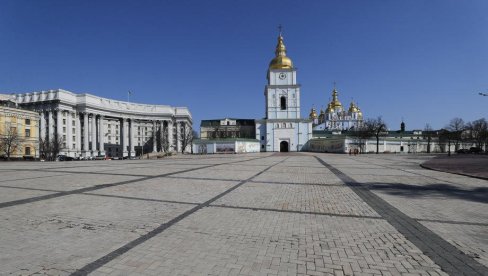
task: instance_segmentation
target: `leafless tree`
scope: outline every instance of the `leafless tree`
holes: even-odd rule
[[[436,133],[428,123],[427,123],[424,128],[423,133],[422,131],[423,138],[427,140],[427,153],[430,153],[431,151],[431,146],[433,137],[435,137]]]
[[[441,146],[442,153],[443,152],[445,152],[445,145],[447,142],[447,148],[448,156],[452,155],[450,150],[451,148],[451,144],[453,141],[455,136],[452,131],[451,131],[447,129],[441,129],[439,132],[439,143]]]
[[[0,151],[4,153],[8,159],[6,160],[10,160],[11,154],[18,150],[20,150],[24,141],[24,138],[19,135],[18,132],[17,128],[9,123],[4,125],[4,129],[5,128],[4,134],[0,137]]]
[[[350,135],[358,146],[359,148],[360,153],[364,153],[364,148],[365,142],[373,136],[373,133],[371,129],[366,124],[362,124],[349,131],[349,135]]]
[[[54,161],[59,153],[62,145],[64,141],[63,138],[59,137],[60,138],[52,137],[54,138],[50,140],[48,139],[44,139],[40,138],[39,141],[39,145],[40,157],[46,160],[50,161]]]
[[[383,120],[381,116],[380,116],[375,119],[367,119],[364,123],[367,129],[371,131],[373,135],[376,139],[376,154],[380,153],[379,152],[379,141],[380,137],[385,135],[387,131],[387,126],[385,122]]]
[[[488,139],[488,123],[485,118],[481,118],[481,119],[476,120],[467,124],[466,127],[470,140],[475,143],[477,147],[482,148],[486,143]]]
[[[184,153],[186,149],[189,145],[191,146],[196,133],[197,132],[193,131],[191,127],[186,125],[178,132],[180,132],[181,146],[181,153]]]
[[[167,127],[163,127],[162,131],[161,132],[157,137],[158,141],[158,143],[161,147],[161,150],[166,153],[168,153],[170,148],[170,144],[168,134],[169,134],[168,129]]]
[[[457,118],[453,118],[447,126],[446,128],[450,133],[451,140],[454,142],[455,146],[455,150],[459,150],[459,145],[462,139],[462,135],[464,130],[465,130],[465,124],[463,120],[463,119],[456,117]]]

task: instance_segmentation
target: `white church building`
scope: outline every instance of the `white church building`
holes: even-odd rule
[[[275,58],[270,62],[267,74],[267,84],[264,91],[266,111],[265,118],[256,121],[256,137],[260,142],[260,151],[267,151],[284,152],[293,151],[300,151],[312,137],[312,119],[301,119],[300,104],[300,85],[297,81],[297,71],[290,58],[286,56],[286,48],[283,41],[283,37],[280,31],[275,52]]]

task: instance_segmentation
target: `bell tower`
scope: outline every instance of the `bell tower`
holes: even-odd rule
[[[297,82],[296,77],[296,71],[290,58],[286,54],[286,49],[280,27],[280,31],[277,44],[275,51],[275,56],[270,63],[267,74],[267,78],[268,82],[264,93],[266,101],[266,119],[300,119],[300,86]]]

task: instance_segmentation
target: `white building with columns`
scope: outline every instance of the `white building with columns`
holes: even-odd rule
[[[301,151],[307,143],[312,137],[312,119],[301,119],[300,102],[300,86],[297,81],[296,69],[293,64],[290,58],[286,56],[286,50],[281,32],[278,37],[278,41],[275,52],[275,58],[270,62],[267,74],[267,78],[268,82],[264,90],[266,113],[266,117],[261,120],[256,120],[256,139],[260,140],[261,147],[261,151],[277,151],[281,152],[296,151]]]
[[[161,141],[169,141],[169,152],[181,152],[181,140],[186,132],[191,131],[192,119],[190,111],[185,107],[173,107],[166,105],[153,105],[132,103],[99,97],[89,94],[78,94],[61,89],[20,94],[16,94],[16,102],[22,107],[39,112],[40,116],[39,130],[41,139],[51,139],[62,138],[62,144],[60,154],[76,157],[82,156],[133,157],[141,154],[165,151]],[[190,151],[189,145],[185,151]]]

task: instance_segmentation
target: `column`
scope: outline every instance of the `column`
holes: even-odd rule
[[[164,121],[159,121],[159,129],[160,145],[160,151],[163,152],[164,152],[162,143],[160,142],[163,142],[165,138],[164,136],[163,138],[164,132]]]
[[[120,138],[122,150],[122,158],[127,155],[127,119],[123,118],[121,119],[120,120]]]
[[[153,152],[157,152],[157,136],[156,121],[153,120],[152,123],[152,129],[153,145]]]
[[[77,155],[80,156],[81,156],[81,114],[77,112],[75,114],[76,118],[75,119],[75,126],[76,134],[75,132],[76,138],[76,147]]]
[[[167,123],[167,132],[168,138],[167,136],[169,147],[168,151],[171,152],[173,151],[173,144],[174,146],[173,139],[173,125],[172,120],[168,120]]]
[[[96,156],[97,154],[97,148],[96,143],[97,139],[96,132],[97,134],[96,127],[96,114],[92,114],[91,125],[92,125],[91,130],[91,142],[92,156]]]
[[[176,150],[178,153],[181,151],[181,143],[182,133],[181,126],[181,122],[176,122],[176,141],[177,145]]]
[[[69,153],[72,148],[72,142],[73,144],[72,137],[72,121],[71,112],[69,111],[67,111],[66,122],[66,140],[67,152]]]
[[[104,125],[104,119],[100,114],[98,122],[99,128],[99,147],[100,155],[105,155],[104,146],[104,138],[105,134]]]
[[[61,148],[63,148],[63,143],[67,142],[63,140],[62,140],[63,136],[62,127],[62,110],[59,110],[58,108],[57,112],[56,123],[56,127],[57,133],[56,131],[58,141],[61,141],[60,149]]]
[[[128,156],[132,157],[135,156],[134,145],[135,147],[134,138],[134,119],[130,119],[129,132],[129,151],[130,155]]]
[[[52,141],[54,137],[54,125],[55,127],[54,120],[54,114],[52,110],[51,109],[48,113],[48,126],[49,130],[48,131],[49,137],[49,141]]]
[[[40,126],[39,137],[44,140],[46,139],[46,115],[44,110],[42,110],[40,115]]]
[[[84,112],[86,113],[83,113],[84,118],[83,123],[83,130],[84,128],[83,137],[83,148],[85,153],[85,157],[89,155],[89,124],[88,113]]]

